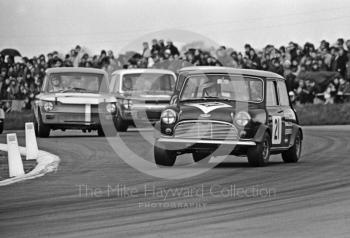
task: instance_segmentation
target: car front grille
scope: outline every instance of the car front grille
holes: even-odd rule
[[[57,104],[58,105],[54,104],[54,108],[52,112],[73,113],[85,113],[86,108],[84,107],[87,105],[83,104],[63,104],[59,103]],[[98,113],[99,107],[98,109],[98,105],[90,105],[91,109],[90,108],[91,113]]]
[[[196,139],[203,139],[224,140],[235,140],[239,139],[238,134],[236,127],[228,123],[209,121],[192,121],[190,122],[184,122],[180,123],[176,126],[174,134],[175,138]]]

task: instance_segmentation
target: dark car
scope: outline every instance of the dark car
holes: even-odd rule
[[[99,137],[104,135],[101,124],[101,120],[114,121],[116,110],[116,100],[114,96],[109,94],[107,78],[107,74],[101,69],[67,67],[53,68],[47,69],[41,92],[36,96],[34,106],[34,113],[35,117],[34,122],[36,134],[40,137],[48,137],[51,130],[59,130],[73,129],[82,130],[83,132],[97,130]]]
[[[160,122],[156,126],[154,153],[156,165],[173,166],[178,155],[185,153],[192,153],[195,163],[211,155],[226,155],[247,156],[250,164],[254,166],[263,166],[268,163],[270,154],[281,154],[284,162],[296,162],[300,159],[303,135],[302,130],[298,123],[298,119],[289,99],[284,78],[277,74],[271,72],[220,67],[188,67],[180,70],[178,78],[170,104],[162,113]]]
[[[138,123],[145,125],[145,123],[149,122],[153,124],[157,121],[159,121],[162,110],[168,106],[175,84],[176,76],[172,71],[160,69],[127,69],[125,70],[118,70],[112,73],[110,84],[110,90],[115,96],[117,100],[117,117],[115,123],[117,131],[126,131],[129,126]]]

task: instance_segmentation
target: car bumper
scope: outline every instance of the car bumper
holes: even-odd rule
[[[223,145],[233,145],[250,146],[254,146],[257,144],[253,141],[232,141],[212,140],[207,140],[191,139],[171,138],[160,138],[159,137],[158,142],[165,143],[169,143],[188,144],[204,144]]]
[[[83,125],[87,126],[92,125],[98,125],[101,123],[101,119],[106,120],[111,120],[113,119],[113,115],[109,114],[103,114],[93,113],[88,115],[84,113],[80,113],[62,112],[51,113],[47,112],[48,113],[42,113],[41,117],[44,124],[51,125],[73,125],[71,126],[78,125],[76,126]]]
[[[193,139],[171,138],[166,138],[162,137],[156,140],[156,146],[159,146],[167,150],[175,151],[179,154],[186,153],[201,152],[212,153],[214,152],[218,155],[226,155],[230,154],[237,155],[242,155],[246,154],[248,148],[256,146],[256,142],[252,141],[246,141],[236,140],[238,141],[230,140],[217,140]]]
[[[159,106],[155,107],[154,106],[146,107],[134,107],[130,110],[124,110],[123,115],[123,119],[129,121],[136,121],[134,120],[141,121],[159,121],[160,119],[161,113],[166,106],[167,105],[161,105],[163,106]]]

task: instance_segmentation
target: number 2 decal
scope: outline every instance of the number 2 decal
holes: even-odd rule
[[[282,130],[282,118],[279,116],[272,116],[272,144],[281,144]]]

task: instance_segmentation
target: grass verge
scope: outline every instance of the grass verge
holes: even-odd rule
[[[33,122],[34,116],[34,114],[32,110],[24,110],[26,111],[17,112],[13,112],[7,113],[5,118],[4,125],[4,129],[7,130],[24,130],[25,123],[28,122]]]
[[[309,104],[297,106],[295,107],[301,125],[341,125],[350,124],[350,103],[346,103],[342,104]]]
[[[298,116],[301,125],[341,125],[350,124],[350,103],[346,103],[342,104],[308,104],[295,106]],[[33,122],[34,116],[32,109],[20,112],[11,112],[7,114],[5,119],[4,126],[4,130],[19,130],[24,129],[25,122]]]
[[[0,151],[0,181],[5,179],[9,178],[9,172],[8,161],[7,152],[5,151]],[[35,168],[36,164],[37,164],[36,160],[26,160],[24,156],[22,156],[21,155],[24,168],[24,170],[26,174]]]

